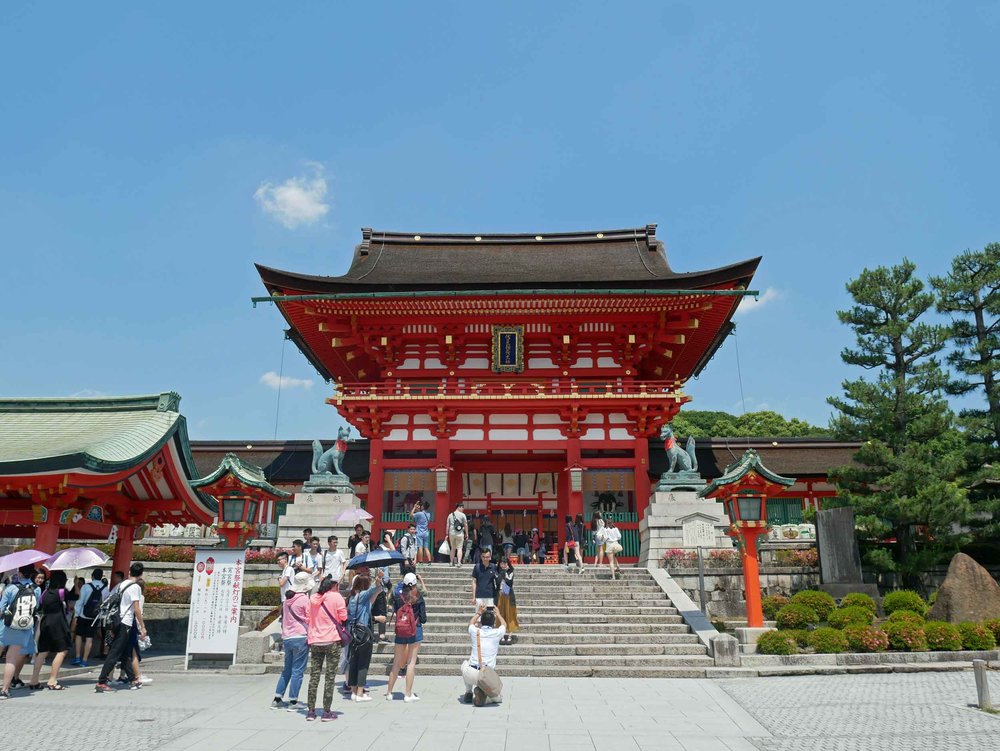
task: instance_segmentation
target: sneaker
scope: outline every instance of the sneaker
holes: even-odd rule
[[[313,709],[309,709],[306,714],[306,721],[315,721],[317,718],[316,711]]]
[[[98,693],[104,693],[113,692],[116,690],[106,683],[98,683],[95,687],[95,691]]]
[[[367,702],[372,701],[372,697],[368,694],[364,694],[356,697],[354,701],[361,702]]]
[[[273,709],[281,709],[285,707],[285,704],[282,699],[276,696],[272,701],[270,707]]]
[[[136,681],[129,684],[129,690],[133,691],[141,689],[143,687],[143,683],[139,680]]]
[[[143,684],[148,684],[153,682],[153,678],[149,676],[144,675],[140,675],[139,681]]]
[[[298,712],[299,708],[299,703],[293,700],[287,703],[286,710],[289,712]]]
[[[475,707],[481,707],[485,705],[486,700],[486,696],[484,692],[477,686],[474,690],[474,695],[473,702]]]
[[[387,693],[385,694],[384,695],[384,699],[387,701],[393,701],[395,696],[391,693]]]
[[[472,704],[474,700],[474,696],[473,692],[469,691],[464,694],[462,701],[466,704]]]
[[[412,702],[419,701],[420,697],[415,694],[409,695],[404,695],[404,702]]]
[[[324,710],[323,715],[322,713],[321,721],[324,722],[332,721],[337,719],[336,715],[330,710]]]

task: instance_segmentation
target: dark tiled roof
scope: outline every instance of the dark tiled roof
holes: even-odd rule
[[[674,273],[668,263],[662,243],[655,238],[655,224],[643,228],[572,233],[505,235],[451,235],[383,232],[363,229],[363,242],[356,247],[350,270],[343,276],[312,276],[277,270],[257,264],[262,279],[271,292],[291,289],[304,293],[322,293],[380,291],[536,289],[585,288],[604,289],[699,289],[718,286],[748,286],[760,258],[712,270],[689,273]]]

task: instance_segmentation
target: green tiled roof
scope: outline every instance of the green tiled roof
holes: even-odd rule
[[[795,479],[781,476],[771,471],[763,464],[757,451],[753,449],[747,449],[742,457],[728,466],[722,475],[698,492],[698,497],[705,497],[716,491],[721,487],[739,482],[743,477],[752,471],[773,483],[786,486],[790,486],[795,483]]]
[[[151,456],[180,429],[183,435],[181,454],[189,454],[183,418],[178,411],[180,398],[175,392],[134,397],[92,398],[0,399],[0,475],[6,475],[79,469],[101,472],[112,472],[137,465]]]
[[[234,453],[228,452],[225,456],[217,469],[207,476],[190,483],[193,488],[201,488],[214,483],[230,472],[246,485],[258,488],[279,498],[291,498],[292,494],[275,487],[268,482],[262,468],[258,466],[242,460]]]

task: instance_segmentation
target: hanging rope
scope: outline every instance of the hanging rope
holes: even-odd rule
[[[280,362],[276,406],[274,432],[275,441],[277,437],[281,395],[283,380],[283,367],[285,352],[285,348],[288,337],[286,335],[283,339]]]

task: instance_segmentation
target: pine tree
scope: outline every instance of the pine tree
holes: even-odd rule
[[[950,272],[944,277],[931,277],[931,283],[938,293],[937,308],[939,312],[951,314],[952,323],[949,333],[954,348],[947,360],[960,376],[948,384],[949,394],[964,395],[981,389],[986,403],[986,409],[967,409],[962,411],[962,417],[968,419],[970,431],[976,433],[985,428],[995,454],[1000,445],[1000,243],[991,243],[979,251],[967,250],[953,259]]]
[[[899,266],[866,269],[846,286],[855,303],[848,311],[838,311],[838,317],[855,331],[856,347],[842,350],[843,362],[873,371],[875,378],[844,381],[844,395],[827,400],[838,412],[830,424],[838,438],[865,441],[851,465],[833,470],[830,477],[838,485],[839,499],[855,507],[858,528],[869,540],[896,539],[892,560],[881,560],[885,568],[900,570],[910,585],[918,584],[917,572],[936,561],[944,550],[956,548],[955,525],[965,522],[970,510],[965,490],[958,480],[964,468],[964,438],[954,427],[954,417],[943,395],[948,380],[937,358],[946,344],[947,328],[922,321],[922,317],[935,305],[934,295],[926,291],[913,263],[905,259]]]

